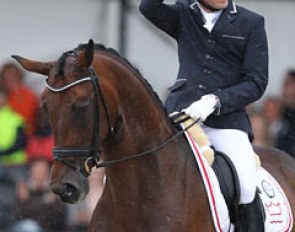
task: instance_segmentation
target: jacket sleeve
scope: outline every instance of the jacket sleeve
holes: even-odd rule
[[[245,107],[249,104],[259,99],[263,94],[267,86],[268,82],[268,50],[267,39],[265,30],[264,25],[264,17],[259,17],[254,23],[249,35],[246,46],[244,57],[243,66],[241,71],[243,74],[238,84],[222,89],[217,90],[213,94],[219,97],[220,103],[221,103],[220,114],[224,114],[232,112],[243,109]]]
[[[19,127],[17,130],[17,135],[15,143],[9,148],[5,150],[0,150],[0,156],[4,156],[9,155],[15,152],[26,148],[27,142],[26,133],[24,128],[23,127]]]
[[[169,5],[162,2],[165,0],[141,0],[139,7],[140,12],[151,22],[157,27],[165,32],[172,37],[176,39],[177,37],[179,21],[178,10],[178,4]]]

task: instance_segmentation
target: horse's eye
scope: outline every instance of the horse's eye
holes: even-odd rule
[[[88,109],[90,105],[90,101],[88,99],[86,100],[78,101],[73,104],[73,109],[76,110],[84,110],[84,111],[88,110]]]

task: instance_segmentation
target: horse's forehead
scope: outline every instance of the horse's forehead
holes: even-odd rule
[[[72,55],[69,55],[65,53],[65,54],[62,55],[54,62],[52,67],[49,73],[48,78],[54,80],[54,79],[67,78],[67,74],[72,74],[73,77],[73,74],[78,72],[77,65],[75,61],[77,57]]]
[[[67,56],[66,57],[64,63],[64,69],[71,69],[76,68],[77,64],[76,59],[77,61],[77,56],[69,55]]]

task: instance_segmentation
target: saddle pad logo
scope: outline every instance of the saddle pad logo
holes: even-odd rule
[[[275,196],[275,192],[273,188],[269,182],[265,180],[263,180],[261,184],[263,190],[266,195],[270,198],[274,198]]]
[[[257,187],[259,187],[261,200],[262,200],[266,218],[265,221],[265,231],[270,232],[283,232],[281,231],[287,232],[291,231],[293,226],[293,219],[289,202],[285,195],[283,190],[277,181],[264,169],[261,166],[258,170]]]

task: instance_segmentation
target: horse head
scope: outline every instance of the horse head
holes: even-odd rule
[[[82,48],[66,52],[56,61],[52,62],[40,62],[27,59],[17,56],[13,56],[26,70],[48,76],[45,82],[46,87],[41,96],[41,105],[47,114],[53,130],[55,147],[53,148],[54,161],[51,172],[50,183],[52,191],[60,196],[61,200],[67,203],[75,203],[79,200],[85,197],[89,190],[87,179],[93,166],[95,166],[99,160],[100,152],[100,144],[107,136],[110,132],[109,117],[106,107],[106,103],[95,72],[91,64],[93,60],[94,52],[94,45],[91,39],[88,44],[84,45]]]
[[[53,192],[59,195],[62,201],[70,203],[75,203],[85,196],[89,190],[87,179],[93,167],[114,166],[105,170],[108,182],[105,189],[113,183],[118,183],[118,178],[129,179],[129,183],[137,183],[135,170],[139,171],[150,176],[148,169],[152,168],[156,180],[160,174],[158,169],[159,165],[166,167],[170,160],[159,162],[160,156],[152,155],[143,160],[148,161],[153,165],[144,165],[134,159],[151,154],[155,154],[167,144],[174,140],[172,136],[176,131],[168,117],[158,97],[147,82],[134,67],[114,50],[98,44],[94,45],[91,39],[87,44],[83,44],[72,50],[64,53],[56,61],[50,62],[34,61],[17,56],[13,56],[26,70],[48,76],[44,83],[46,87],[41,96],[41,105],[47,113],[53,132],[55,145],[53,149],[54,161],[52,168],[50,181]],[[112,188],[114,194],[122,194],[122,190],[115,184]],[[126,166],[117,164],[128,160],[128,172],[126,172]],[[164,148],[165,153],[175,148]]]

